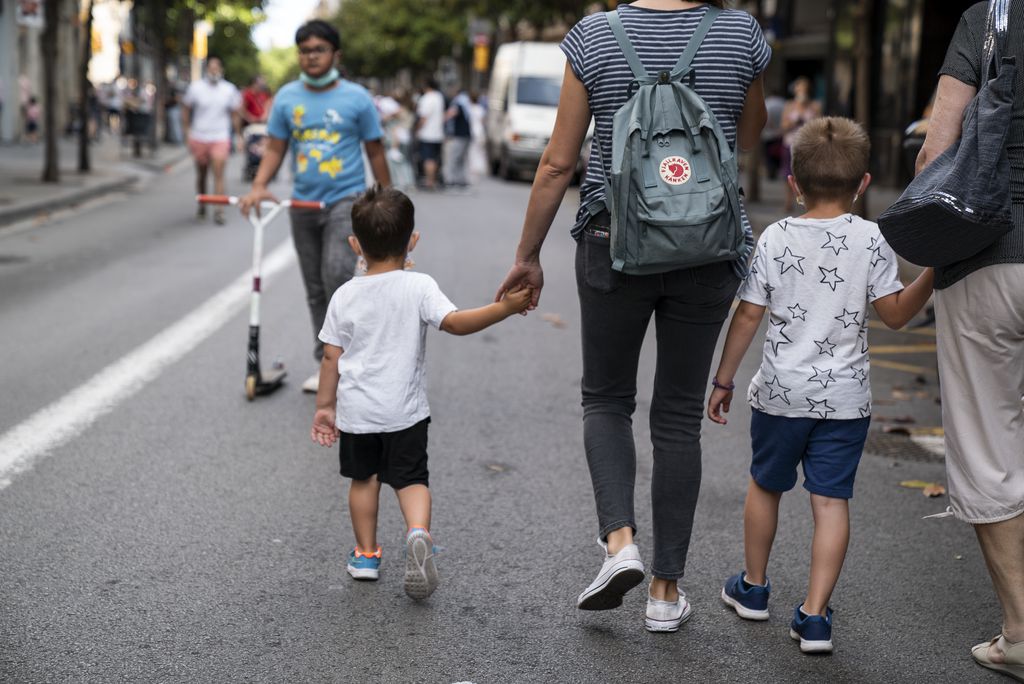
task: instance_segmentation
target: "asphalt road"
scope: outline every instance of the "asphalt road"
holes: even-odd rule
[[[395,498],[385,491],[381,519],[384,567],[378,584],[354,583],[342,562],[353,543],[335,452],[314,446],[307,437],[314,401],[297,387],[315,369],[307,311],[295,262],[267,283],[263,302],[265,363],[279,357],[291,371],[286,387],[250,404],[243,395],[247,311],[241,299],[225,324],[197,333],[202,341],[162,371],[101,402],[79,430],[71,417],[78,389],[183,318],[246,272],[250,247],[248,227],[235,215],[226,227],[194,222],[187,168],[147,189],[39,224],[0,231],[0,439],[28,423],[40,442],[69,433],[0,486],[0,682],[319,682],[983,682],[1003,680],[972,664],[968,647],[997,633],[999,614],[973,533],[951,519],[921,520],[947,503],[898,486],[902,479],[943,480],[942,464],[866,455],[853,504],[853,540],[844,576],[834,597],[836,653],[829,657],[803,657],[788,636],[788,620],[805,587],[811,528],[809,504],[799,489],[787,497],[770,573],[775,591],[768,623],[742,623],[717,599],[722,580],[742,567],[741,513],[749,454],[746,407],[736,405],[728,428],[705,425],[704,480],[685,588],[695,608],[694,618],[675,635],[652,635],[643,630],[644,590],[633,591],[619,611],[580,613],[573,601],[600,566],[594,507],[582,450],[579,399],[580,353],[569,225],[575,200],[569,197],[543,253],[547,282],[540,311],[465,339],[430,333],[428,351],[433,417],[430,448],[441,587],[428,601],[413,604],[400,589],[403,527]],[[414,255],[419,270],[431,273],[457,305],[485,304],[510,263],[529,187],[488,181],[467,195],[415,195],[421,242]],[[920,424],[934,419],[934,377],[916,385],[917,371],[874,368],[879,414],[913,413]],[[654,356],[645,351],[637,416],[639,544],[650,556],[650,451],[647,420]],[[880,332],[875,344],[919,344],[923,338]],[[271,227],[268,252],[287,242],[286,219]],[[757,365],[752,354],[743,369],[744,383]]]

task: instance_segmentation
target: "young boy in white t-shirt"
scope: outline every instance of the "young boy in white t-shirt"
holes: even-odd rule
[[[525,289],[507,294],[501,301],[471,310],[458,311],[429,275],[404,270],[407,256],[420,238],[414,230],[414,207],[409,198],[398,190],[376,187],[369,190],[353,205],[351,246],[367,263],[366,275],[350,280],[333,294],[319,338],[325,345],[311,435],[315,442],[328,447],[339,441],[341,475],[351,479],[348,502],[357,545],[348,557],[347,570],[354,579],[378,580],[382,553],[376,537],[379,494],[382,482],[395,489],[407,527],[404,589],[414,600],[428,597],[439,583],[430,533],[431,500],[427,464],[427,428],[430,418],[426,389],[425,346],[427,325],[459,336],[477,332],[527,308],[532,292]]]
[[[869,302],[887,326],[898,330],[920,311],[932,292],[933,274],[930,268],[905,289],[899,280],[896,256],[875,225],[849,212],[869,183],[870,139],[857,123],[844,118],[821,118],[802,126],[793,145],[791,186],[807,213],[771,224],[759,238],[750,273],[737,295],[741,301],[731,323],[708,407],[709,418],[723,426],[733,395],[735,373],[767,311],[770,317],[761,366],[750,385],[752,464],[744,515],[745,571],[727,579],[720,598],[744,619],[767,620],[770,586],[766,570],[777,527],[780,499],[797,481],[797,465],[802,464],[815,520],[808,591],[804,602],[795,609],[790,634],[804,653],[832,652],[832,611],[828,604],[842,568],[849,540],[849,501],[872,414],[867,335]]]

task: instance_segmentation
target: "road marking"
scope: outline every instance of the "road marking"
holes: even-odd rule
[[[252,279],[251,271],[247,270],[233,282],[190,313],[129,353],[111,364],[59,400],[45,407],[0,436],[0,490],[9,485],[14,476],[31,468],[34,461],[80,434],[99,418],[158,377],[164,369],[182,358],[238,313],[248,303]],[[264,259],[262,273],[263,279],[269,279],[292,264],[296,258],[291,240],[287,240]]]
[[[906,328],[894,331],[880,321],[870,320],[868,323],[869,328],[905,334],[922,336],[935,338],[937,333],[934,328],[916,328],[906,329]]]
[[[870,346],[870,352],[872,355],[879,354],[903,354],[926,353],[935,353],[937,350],[937,345],[933,344],[920,344],[916,345],[886,345]]]
[[[884,368],[894,370],[921,375],[922,374],[937,374],[937,370],[933,368],[913,365],[872,358],[870,362],[872,367]]]

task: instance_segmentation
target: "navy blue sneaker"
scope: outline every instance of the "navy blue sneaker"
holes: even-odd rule
[[[795,610],[790,632],[790,637],[800,642],[800,650],[805,653],[831,653],[833,649],[832,636],[833,612],[831,608],[827,608],[825,617],[818,615],[805,615],[801,610],[802,606],[798,606]]]
[[[735,610],[739,617],[744,619],[761,621],[769,619],[768,602],[771,590],[770,583],[766,578],[766,586],[753,585],[748,587],[744,585],[745,571],[731,577],[726,582],[721,592],[721,599],[729,606]]]

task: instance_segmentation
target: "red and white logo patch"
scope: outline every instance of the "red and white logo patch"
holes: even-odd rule
[[[681,185],[686,183],[691,178],[692,172],[690,163],[685,158],[677,156],[671,156],[664,159],[660,165],[660,175],[663,181],[671,185]]]

